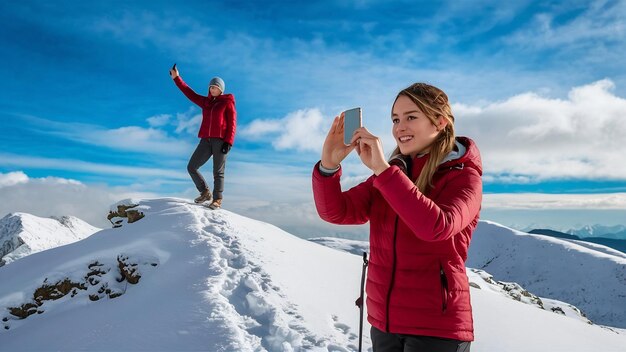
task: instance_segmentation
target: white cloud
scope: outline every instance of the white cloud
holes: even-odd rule
[[[471,137],[476,141],[481,151],[486,182],[513,183],[529,184],[551,179],[575,178],[580,179],[626,179],[626,164],[622,162],[620,151],[626,143],[626,99],[615,95],[612,91],[616,88],[611,80],[605,79],[590,84],[572,88],[565,99],[549,98],[546,92],[537,93],[531,92],[520,94],[498,102],[481,102],[476,105],[453,104],[457,134]],[[280,119],[258,119],[244,127],[239,134],[251,140],[270,140],[274,149],[320,152],[330,123],[330,118],[324,118],[319,108],[295,111]],[[387,154],[394,145],[384,120],[368,126],[373,133],[381,137]]]
[[[320,152],[329,126],[331,119],[325,119],[318,108],[300,110],[290,113],[282,119],[258,119],[243,128],[240,133],[243,137],[253,140],[270,139],[273,146],[278,150],[294,149],[298,151],[309,151]]]
[[[148,168],[118,165],[94,163],[71,159],[59,159],[40,157],[23,156],[19,155],[4,153],[0,153],[0,166],[19,167],[37,169],[52,169],[99,174],[112,175],[118,178],[122,177],[131,178],[154,177],[174,179],[188,179],[189,175],[185,172],[170,169]]]
[[[109,148],[114,150],[127,151],[149,154],[156,154],[172,156],[186,155],[191,153],[193,146],[184,139],[170,136],[165,130],[151,127],[147,128],[136,126],[126,126],[110,129],[97,125],[78,123],[59,122],[31,116],[22,116],[24,120],[37,126],[39,132],[52,135],[81,143]],[[147,119],[151,125],[169,122],[169,115],[159,115]]]
[[[527,26],[518,31],[506,41],[511,44],[533,47],[557,47],[561,49],[567,46],[575,48],[581,48],[598,45],[609,41],[622,40],[626,34],[626,21],[623,14],[626,9],[626,2],[622,1],[609,2],[603,1],[584,3],[584,10],[578,15],[569,20],[556,23],[555,18],[562,17],[563,12],[571,12],[574,7],[569,4],[561,9],[553,8],[554,12],[536,14]]]
[[[237,202],[226,204],[225,209],[231,209],[242,215],[272,224],[279,227],[288,232],[302,238],[323,237],[337,237],[364,240],[368,240],[369,228],[369,224],[363,225],[336,225],[325,222],[319,216],[312,202],[303,203],[289,202],[272,202],[252,204],[248,203],[244,206]],[[284,215],[289,213],[289,217]]]
[[[151,128],[152,127],[161,127],[166,125],[170,122],[171,115],[167,114],[162,114],[151,117],[150,116],[147,120]]]
[[[72,133],[63,133],[71,139],[85,143],[107,147],[114,149],[145,153],[150,153],[172,155],[185,155],[190,152],[191,146],[183,140],[168,136],[167,133],[161,130],[152,128],[144,128],[136,126],[128,126],[109,130],[101,129],[94,129],[87,131],[76,131]]]
[[[502,182],[528,182],[560,178],[605,179],[626,179],[626,168],[621,151],[626,143],[626,99],[613,95],[614,83],[606,79],[571,89],[566,99],[554,99],[534,93],[521,94],[502,101],[476,106],[453,104],[453,110],[457,118],[456,129],[475,139],[481,151],[487,180]]]
[[[182,113],[177,113],[176,118],[176,127],[175,132],[178,134],[183,133],[183,132],[191,135],[196,136],[200,128],[201,123],[202,119],[202,114],[197,112],[198,111],[194,107],[190,107],[186,112]]]
[[[526,209],[549,210],[577,209],[600,210],[622,210],[626,209],[626,193],[592,194],[554,194],[532,193],[501,193],[499,194],[484,194],[482,204],[483,208],[490,209]]]
[[[22,183],[28,182],[28,176],[24,173],[22,171],[19,171],[15,172],[11,172],[4,174],[5,173],[0,173],[0,188],[7,187]]]
[[[115,187],[87,185],[75,180],[54,177],[36,178],[30,178],[21,171],[4,174],[0,173],[0,180],[19,173],[21,182],[0,187],[0,217],[13,212],[24,212],[43,217],[68,215],[75,216],[95,226],[102,228],[107,228],[111,226],[110,222],[106,219],[110,205],[122,199],[129,198],[139,198],[154,197],[153,193],[141,192],[128,187]]]

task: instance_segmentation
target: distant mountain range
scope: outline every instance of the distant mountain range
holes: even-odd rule
[[[626,239],[626,226],[621,225],[611,226],[595,225],[590,226],[585,226],[579,229],[571,229],[565,232],[582,238],[601,237],[605,238],[618,239]]]
[[[575,241],[581,241],[603,245],[625,253],[626,253],[626,239],[619,239],[599,237],[581,237],[576,235],[564,233],[558,231],[547,229],[533,229],[527,233],[536,234],[540,234],[549,236],[557,238],[565,239]]]
[[[520,230],[521,231],[529,233],[534,230],[541,229],[541,230],[548,229],[562,234],[566,234],[575,236],[579,239],[596,238],[615,239],[626,240],[626,226],[622,225],[608,226],[598,224],[594,225],[587,225],[579,228],[571,229],[559,229],[549,228],[549,226],[539,225],[534,224],[526,227]]]

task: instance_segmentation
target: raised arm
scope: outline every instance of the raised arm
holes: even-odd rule
[[[170,75],[179,89],[181,90],[186,97],[194,103],[202,108],[207,98],[194,92],[182,79],[179,74],[176,64],[170,70]]]
[[[355,142],[348,145],[344,144],[344,113],[339,116],[335,117],[324,142],[321,161],[316,164],[312,175],[314,199],[318,213],[323,220],[338,224],[362,224],[368,221],[371,201],[372,177],[347,191],[342,193],[340,182],[341,171],[340,164],[355,147]],[[322,174],[320,167],[328,171]]]

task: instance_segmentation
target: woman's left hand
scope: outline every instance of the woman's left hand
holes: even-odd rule
[[[351,145],[356,142],[356,150],[362,162],[377,175],[378,175],[384,171],[390,166],[385,159],[383,151],[382,143],[379,138],[373,135],[364,127],[360,127],[355,132],[351,141]]]

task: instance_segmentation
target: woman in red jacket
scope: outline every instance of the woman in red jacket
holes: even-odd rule
[[[391,117],[392,133],[397,145],[389,161],[384,156],[381,140],[363,127],[355,131],[350,146],[343,143],[343,115],[335,118],[323,146],[322,159],[313,170],[313,189],[316,208],[321,218],[334,224],[362,224],[370,221],[370,259],[366,285],[368,320],[372,326],[371,335],[375,352],[390,351],[468,351],[474,338],[469,286],[465,265],[472,232],[477,225],[482,197],[482,165],[478,148],[470,138],[455,136],[453,115],[446,94],[438,88],[422,83],[416,83],[401,91],[393,104]],[[367,180],[343,193],[340,184],[341,162],[355,148],[361,160],[374,173]]]
[[[188,163],[187,170],[201,195],[193,200],[197,203],[201,203],[213,200],[209,207],[213,209],[220,208],[222,204],[224,184],[224,177],[226,162],[226,155],[230,150],[234,142],[236,127],[236,115],[234,94],[223,94],[225,89],[224,81],[218,77],[214,77],[210,82],[208,96],[203,96],[196,93],[182,80],[175,65],[170,70],[170,74],[176,85],[186,97],[202,109],[202,121],[198,135],[200,141]],[[214,182],[213,195],[198,169],[213,156],[213,172]]]

